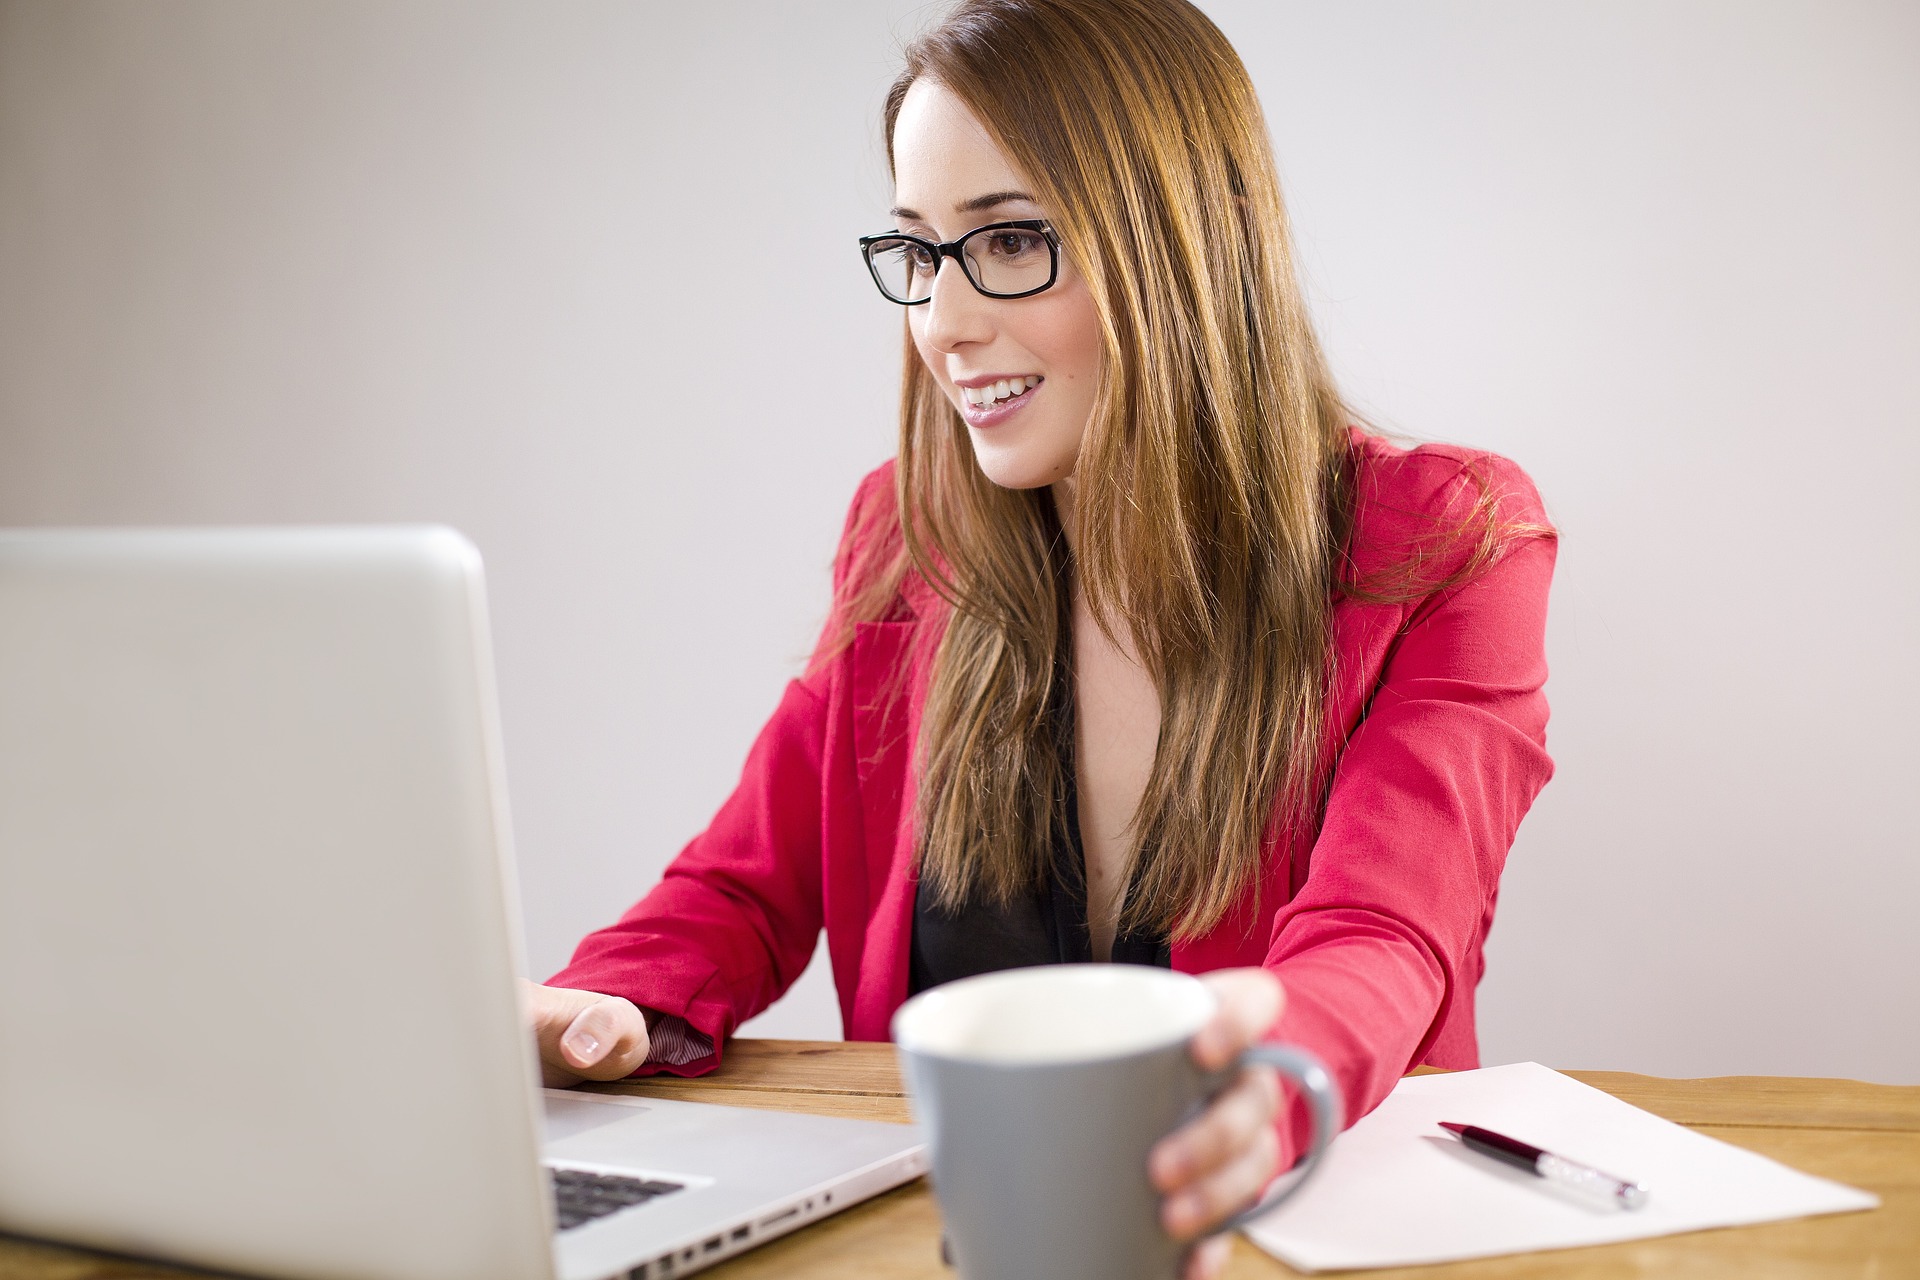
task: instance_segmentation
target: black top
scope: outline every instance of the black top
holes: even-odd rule
[[[1061,756],[1065,782],[1064,838],[1056,842],[1050,875],[1035,892],[1003,906],[972,900],[952,914],[938,909],[927,892],[916,893],[910,965],[910,995],[961,977],[1005,969],[1054,963],[1087,962],[1093,960],[1087,905],[1084,852],[1078,818],[1070,695],[1056,716],[1061,731]],[[1170,968],[1170,943],[1163,934],[1126,931],[1114,937],[1111,961]]]

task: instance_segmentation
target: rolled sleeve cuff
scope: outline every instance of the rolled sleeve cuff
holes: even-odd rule
[[[651,1009],[643,1009],[648,1028],[649,1048],[645,1065],[682,1066],[714,1054],[713,1039],[692,1028],[683,1018]]]

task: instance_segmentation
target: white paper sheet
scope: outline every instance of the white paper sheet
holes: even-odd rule
[[[1323,1169],[1300,1196],[1253,1223],[1246,1233],[1260,1246],[1300,1271],[1389,1267],[1597,1244],[1771,1220],[1874,1208],[1880,1201],[1869,1193],[1806,1174],[1677,1125],[1533,1062],[1470,1071],[1405,1078],[1384,1102],[1331,1144]],[[1478,1125],[1645,1185],[1649,1202],[1636,1212],[1589,1204],[1534,1176],[1469,1150],[1437,1126],[1441,1120]]]

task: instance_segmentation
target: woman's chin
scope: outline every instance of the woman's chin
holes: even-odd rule
[[[988,433],[972,431],[975,458],[984,476],[995,485],[1009,490],[1025,490],[1048,486],[1072,474],[1078,450],[1041,449],[981,438]]]

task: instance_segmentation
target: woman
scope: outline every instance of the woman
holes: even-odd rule
[[[1358,1118],[1414,1065],[1477,1066],[1472,1002],[1500,869],[1520,818],[1547,778],[1542,631],[1554,543],[1530,483],[1503,459],[1447,448],[1398,449],[1356,428],[1334,389],[1294,279],[1285,216],[1257,99],[1232,47],[1186,0],[968,0],[912,48],[886,108],[896,227],[861,244],[880,291],[906,308],[908,343],[899,458],[860,485],[835,565],[833,611],[810,670],[789,687],[721,814],[620,922],[585,939],[571,965],[534,993],[534,1020],[550,1082],[712,1068],[729,1033],[798,978],[824,925],[849,1038],[886,1039],[890,1014],[915,990],[974,971],[1079,958],[1160,964],[1207,975],[1222,1005],[1194,1052],[1212,1067],[1258,1037],[1286,1038],[1322,1056]],[[1298,1152],[1304,1128],[1269,1074],[1252,1072],[1153,1153],[1169,1231],[1195,1237],[1245,1202]],[[1196,1274],[1219,1266],[1219,1246],[1196,1251]]]

